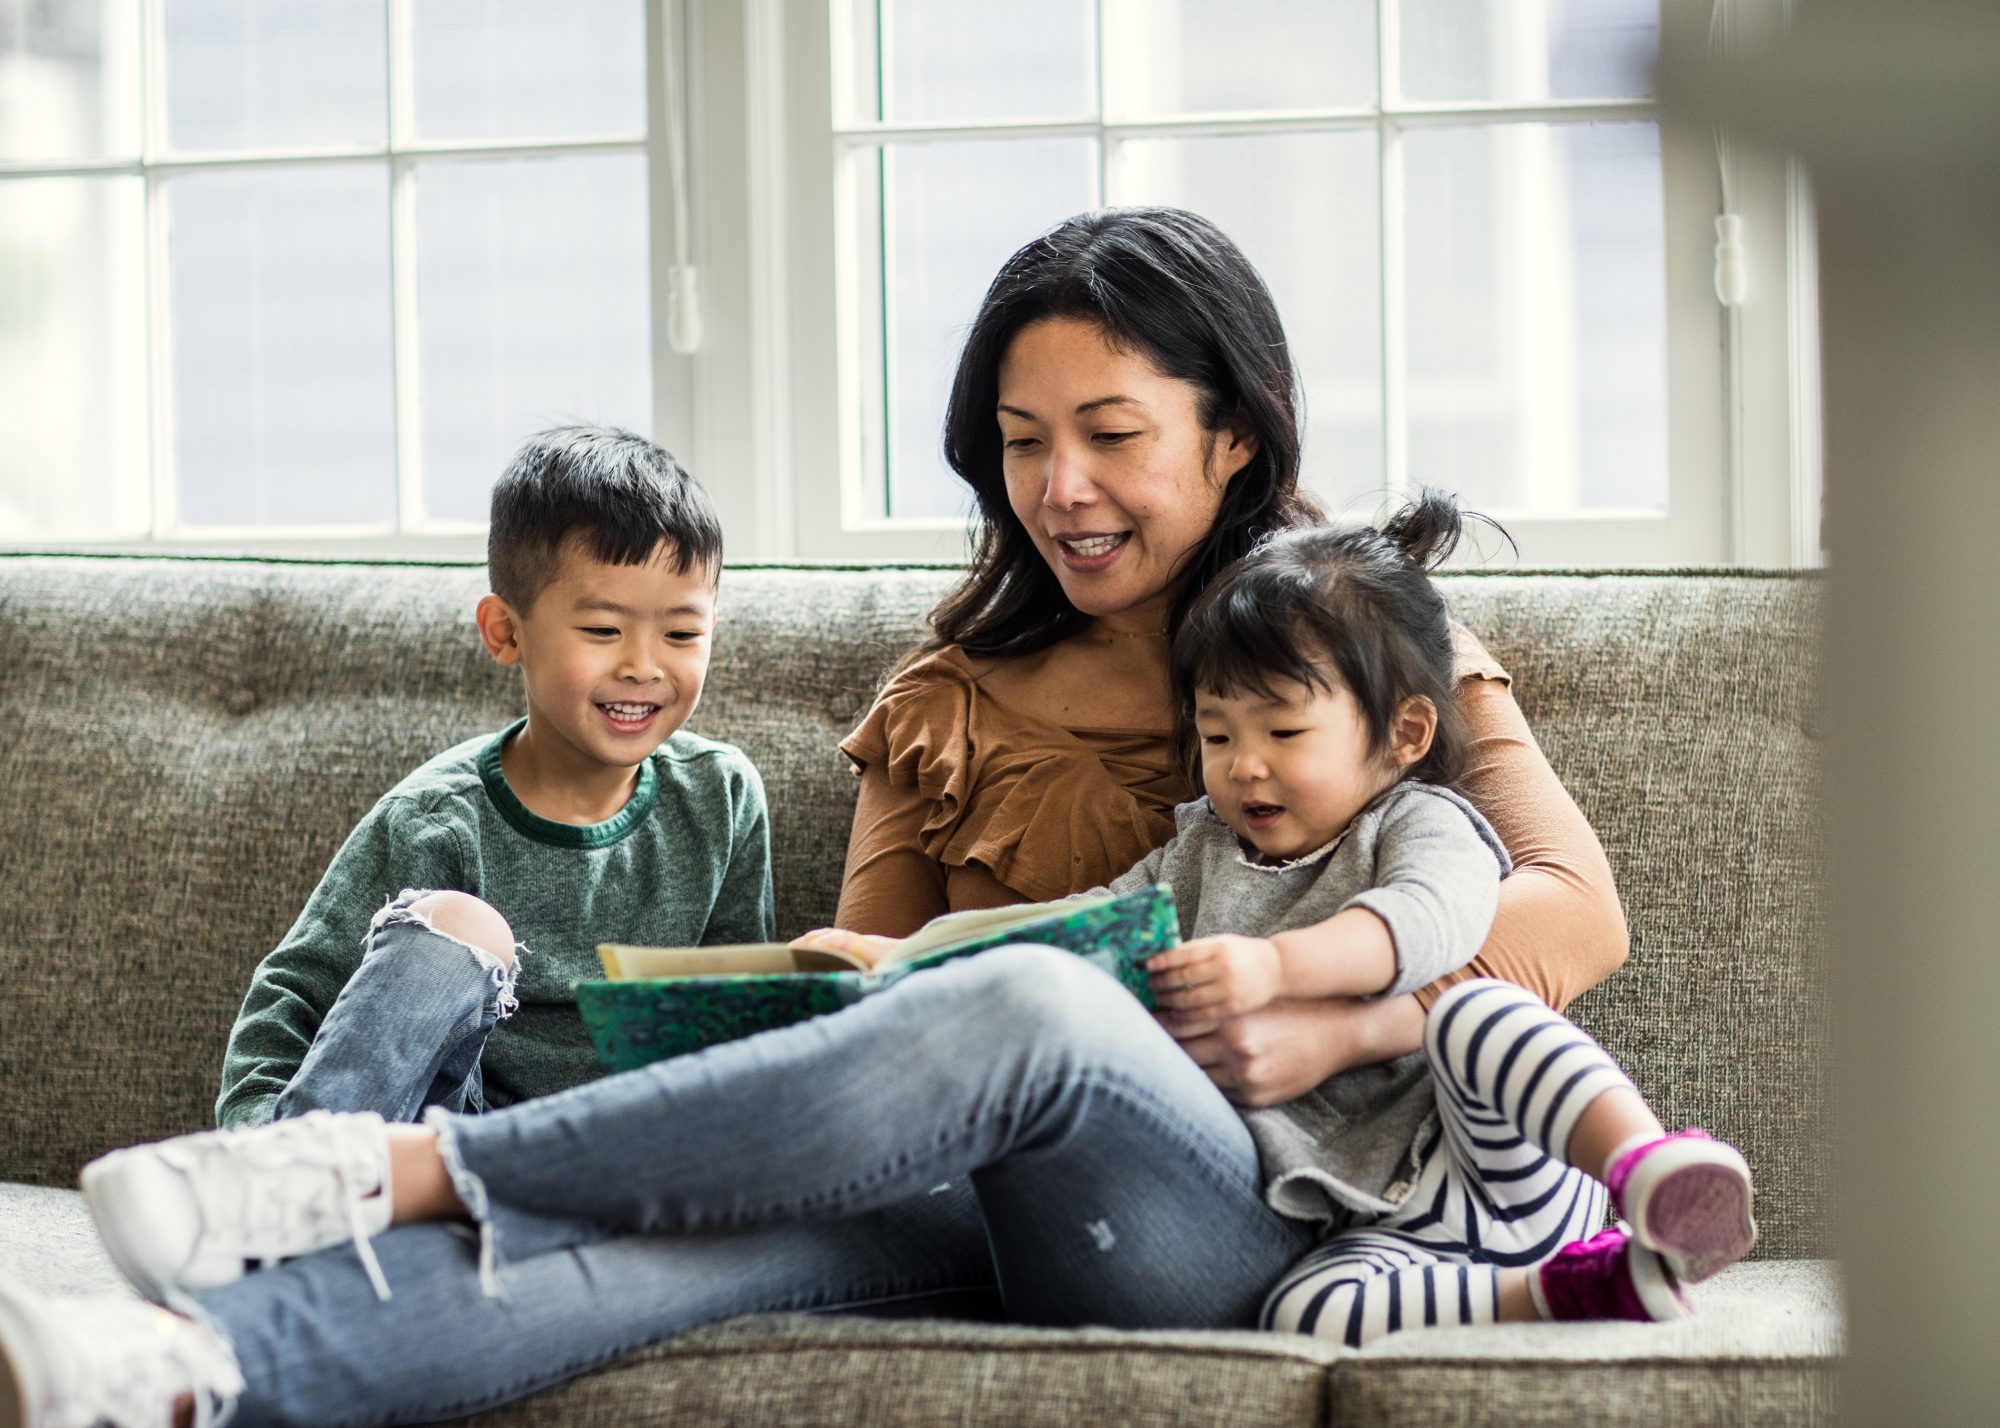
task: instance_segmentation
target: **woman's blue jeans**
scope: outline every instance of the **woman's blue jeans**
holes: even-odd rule
[[[993,1318],[1040,1325],[1251,1327],[1268,1287],[1316,1239],[1315,1227],[1280,1217],[1263,1203],[1256,1151],[1244,1124],[1207,1078],[1126,991],[1080,958],[1041,947],[1016,946],[919,974],[841,1012],[483,1115],[430,1114],[460,1193],[478,1223],[406,1225],[373,1241],[394,1296],[378,1302],[351,1246],[301,1258],[201,1296],[202,1310],[233,1344],[249,1386],[236,1423],[387,1424],[460,1416],[517,1397],[699,1324],[755,1311],[808,1310]],[[497,1295],[482,1289],[481,1235],[498,1254]]]

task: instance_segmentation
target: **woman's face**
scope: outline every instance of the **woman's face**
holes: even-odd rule
[[[1200,418],[1200,392],[1192,383],[1161,374],[1145,355],[1114,348],[1092,321],[1053,317],[1031,324],[1014,338],[1000,367],[998,411],[1009,505],[1079,611],[1096,617],[1120,613],[1170,589],[1185,554],[1210,531],[1229,481],[1256,455],[1256,437],[1245,429],[1204,430]]]

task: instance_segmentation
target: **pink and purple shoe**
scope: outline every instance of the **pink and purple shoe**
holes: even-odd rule
[[[1570,1243],[1530,1273],[1530,1287],[1538,1311],[1548,1321],[1587,1321],[1620,1320],[1662,1322],[1687,1317],[1694,1311],[1671,1267],[1660,1256],[1636,1243],[1623,1228],[1614,1227],[1585,1240]]]
[[[1617,1215],[1630,1226],[1634,1240],[1665,1258],[1680,1282],[1700,1283],[1744,1257],[1756,1242],[1757,1230],[1751,1211],[1753,1190],[1749,1167],[1739,1152],[1695,1127],[1616,1151],[1604,1177]]]

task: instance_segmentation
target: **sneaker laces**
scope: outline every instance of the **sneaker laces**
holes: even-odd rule
[[[232,1351],[221,1337],[204,1324],[136,1303],[54,1300],[44,1305],[59,1340],[75,1348],[75,1385],[83,1391],[63,1406],[73,1410],[48,1428],[87,1428],[103,1422],[128,1428],[151,1425],[167,1428],[175,1421],[175,1402],[185,1393],[193,1399],[193,1428],[224,1428],[246,1386]]]
[[[236,1258],[273,1261],[351,1240],[379,1301],[392,1297],[371,1242],[370,1214],[386,1223],[386,1176],[381,1147],[382,1126],[379,1117],[316,1112],[249,1130],[230,1130],[162,1152],[168,1156],[202,1162],[187,1175],[201,1214],[203,1240],[213,1237],[229,1242],[222,1252]]]

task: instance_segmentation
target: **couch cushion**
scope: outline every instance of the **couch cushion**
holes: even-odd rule
[[[1290,1335],[1036,1330],[994,1325],[794,1315],[755,1316],[710,1326],[627,1357],[593,1374],[475,1419],[494,1428],[671,1423],[957,1425],[972,1422],[1113,1422],[1133,1425],[1412,1424],[1501,1421],[1490,1410],[1504,1401],[1506,1422],[1527,1424],[1830,1423],[1841,1330],[1835,1274],[1825,1263],[1776,1261],[1739,1266],[1696,1290],[1699,1318],[1669,1326],[1583,1325],[1440,1330],[1394,1336],[1358,1353]],[[125,1292],[73,1191],[0,1184],[0,1277],[54,1293]]]
[[[1831,1423],[1843,1334],[1837,1273],[1824,1261],[1772,1261],[1740,1265],[1694,1290],[1698,1315],[1671,1325],[1539,1325],[1443,1330],[1393,1336],[1336,1364],[1330,1423],[1379,1425],[1383,1428],[1502,1419],[1467,1415],[1467,1405],[1505,1403],[1505,1423],[1570,1428],[1579,1423],[1647,1428],[1676,1424],[1794,1425]]]
[[[509,721],[519,710],[515,680],[480,653],[469,618],[484,576],[468,567],[0,556],[0,1138],[0,1177],[64,1184],[89,1154],[207,1123],[226,1033],[255,963],[285,929],[345,833],[381,792],[437,749]],[[1812,916],[1815,579],[1797,575],[1452,575],[1443,584],[1458,613],[1514,672],[1518,697],[1554,765],[1602,835],[1631,917],[1632,962],[1575,1008],[1675,1122],[1698,1121],[1742,1144],[1760,1175],[1761,1254],[1791,1258],[1823,1251],[1820,967]],[[731,568],[711,685],[692,727],[741,744],[763,770],[772,798],[780,928],[789,932],[830,919],[836,902],[854,782],[836,748],[954,574],[944,569]]]

